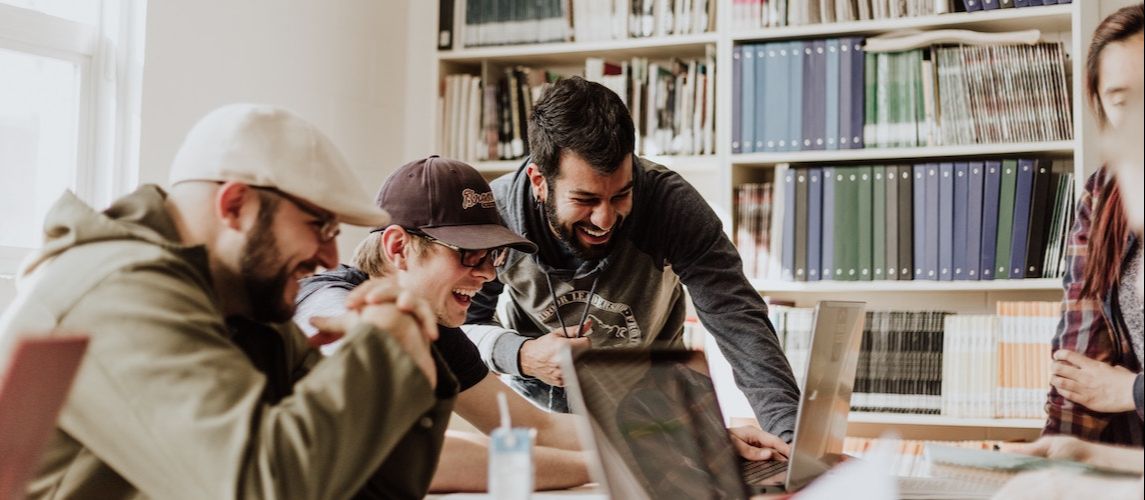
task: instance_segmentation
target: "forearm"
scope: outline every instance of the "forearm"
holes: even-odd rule
[[[530,338],[521,336],[514,331],[495,325],[486,325],[468,324],[461,327],[468,338],[477,346],[483,360],[490,369],[498,373],[520,376],[522,375],[519,359],[520,346]]]
[[[488,453],[489,439],[482,435],[452,431],[446,433],[445,442],[439,464],[429,490],[436,493],[457,492],[477,492],[486,491],[488,487]],[[590,481],[584,453],[546,447],[537,445],[533,450],[534,474],[534,485],[537,490],[564,489],[579,486]]]
[[[538,427],[537,440],[538,445],[564,450],[571,450],[575,451],[583,449],[578,437],[578,419],[583,418],[573,414],[555,413],[544,413],[547,417],[545,426]]]

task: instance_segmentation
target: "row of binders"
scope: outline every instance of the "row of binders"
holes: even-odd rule
[[[637,57],[627,61],[613,62],[597,58],[586,58],[584,73],[586,79],[599,82],[614,91],[630,110],[636,132],[636,153],[640,155],[694,155],[715,154],[714,130],[715,56],[710,54],[703,58],[681,59],[659,62]],[[446,75],[438,109],[442,126],[440,151],[465,162],[520,159],[528,155],[527,118],[546,88],[563,76],[554,71],[523,66],[509,66],[498,72],[489,72],[497,78],[490,83],[470,74]]]
[[[785,165],[776,166],[774,183],[743,184],[737,190],[735,240],[749,277],[789,281],[938,280],[988,280],[1060,277],[1064,271],[1064,251],[1074,214],[1073,162],[1007,158],[1001,159],[896,165],[790,168]]]
[[[1058,319],[1060,304],[1056,302],[998,302],[995,315],[958,315],[935,311],[907,312],[867,312],[851,402],[853,411],[944,415],[971,418],[1041,418],[1048,389],[1051,359],[1050,346]],[[797,381],[801,384],[805,377],[811,341],[813,309],[771,305],[769,314]]]
[[[438,49],[444,50],[455,49],[455,39],[459,39],[461,47],[560,42],[586,42],[710,32],[714,29],[716,0],[440,0]]]
[[[855,37],[736,45],[733,52],[732,153],[742,153],[1055,141],[1072,139],[1070,91],[1066,75],[1066,55],[1061,43],[991,46],[937,46],[900,52],[875,53],[863,51],[864,39]]]

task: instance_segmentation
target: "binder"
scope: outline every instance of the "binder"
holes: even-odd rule
[[[808,277],[807,269],[808,241],[809,234],[808,226],[809,190],[808,171],[804,169],[798,169],[795,176],[796,180],[795,189],[795,233],[794,256],[794,281],[807,281]]]
[[[901,279],[899,275],[898,253],[899,242],[898,244],[899,232],[898,226],[899,218],[899,209],[898,205],[899,195],[898,181],[899,173],[899,167],[895,165],[887,165],[885,169],[885,215],[884,219],[886,240],[885,248],[884,273],[887,280],[896,280]]]
[[[850,143],[848,147],[852,149],[859,149],[864,147],[864,128],[865,106],[871,102],[866,99],[866,92],[864,80],[865,68],[865,55],[862,48],[865,39],[860,37],[853,37],[849,39],[851,46],[850,54],[851,58],[851,74],[849,78],[851,87],[850,136]]]
[[[913,197],[913,250],[912,254],[913,264],[913,279],[919,280],[927,279],[926,267],[926,211],[927,197],[926,182],[927,164],[913,165],[914,178],[912,183]]]
[[[871,265],[872,279],[877,280],[887,279],[886,269],[886,249],[887,237],[886,214],[887,187],[884,178],[886,166],[871,166],[872,174],[871,184],[872,192],[872,261]]]
[[[898,228],[899,232],[898,239],[898,260],[899,264],[898,279],[903,280],[909,280],[914,279],[914,219],[912,167],[908,165],[899,166],[898,195]]]
[[[835,173],[837,169],[833,167],[822,167],[821,171],[822,183],[822,217],[820,259],[821,259],[820,280],[838,279],[834,274],[835,258],[835,202],[837,195]]]
[[[756,44],[754,67],[755,71],[754,101],[755,107],[754,141],[753,152],[767,151],[765,137],[769,127],[774,128],[774,116],[769,116],[779,112],[774,102],[776,97],[771,90],[777,90],[774,75],[768,72],[769,66],[773,64],[775,57],[769,57],[768,53],[775,54],[773,44]]]
[[[827,103],[827,64],[826,41],[821,39],[811,41],[812,48],[811,57],[804,59],[811,62],[811,71],[804,74],[805,82],[810,77],[810,84],[804,93],[804,100],[805,104],[810,99],[809,113],[804,116],[804,123],[810,122],[810,126],[805,128],[804,134],[805,138],[811,137],[811,150],[826,150]]]
[[[1054,183],[1050,161],[1043,159],[1036,161],[1034,174],[1030,215],[1026,252],[1026,267],[1024,273],[1025,278],[1038,278],[1042,276],[1047,234],[1053,202],[1051,187]]]
[[[841,87],[840,70],[841,61],[840,60],[839,39],[833,38],[824,40],[826,58],[824,65],[826,79],[824,140],[824,149],[829,150],[839,149],[838,141],[840,126],[840,116],[842,112],[840,98]]]
[[[836,169],[835,239],[835,280],[854,281],[858,279],[857,265],[858,258],[857,251],[859,235],[858,226],[858,177],[857,168],[853,167]]]
[[[964,262],[966,279],[973,280],[980,280],[982,232],[983,228],[984,163],[980,161],[976,161],[968,163],[968,176],[966,222],[966,240]]]
[[[968,280],[966,261],[966,244],[968,237],[968,193],[969,187],[968,166],[967,162],[955,162],[954,167],[953,229],[952,248],[952,280]]]
[[[808,202],[807,221],[808,229],[807,244],[808,248],[806,269],[808,282],[821,280],[820,276],[822,248],[822,230],[823,192],[822,171],[819,167],[808,168]]]
[[[953,219],[954,209],[954,165],[950,163],[939,163],[939,214],[938,231],[939,235],[938,252],[938,279],[944,281],[952,281],[953,271],[953,235],[954,223]]]
[[[1036,167],[1034,159],[1019,159],[1016,180],[1009,269],[1009,279],[1024,279],[1026,268],[1026,249],[1029,238],[1033,183]]]
[[[732,64],[732,96],[733,100],[732,111],[732,124],[731,145],[733,154],[738,154],[742,152],[742,136],[743,120],[751,118],[745,117],[742,111],[744,104],[743,87],[744,89],[742,56],[744,45],[736,45],[733,47]]]
[[[873,277],[873,195],[872,185],[873,179],[872,167],[864,166],[858,168],[857,198],[858,202],[858,249],[857,256],[858,280],[871,281]]]
[[[984,180],[981,239],[980,243],[981,253],[979,272],[980,280],[993,280],[995,275],[999,219],[1002,165],[1000,161],[986,161],[984,168]]]
[[[789,44],[789,56],[787,69],[789,80],[789,93],[787,101],[788,108],[788,121],[786,125],[787,141],[786,151],[798,151],[803,148],[802,141],[803,94],[803,74],[804,48],[807,42],[793,41]]]
[[[796,174],[799,172],[795,169],[791,169],[786,172],[783,180],[784,200],[783,226],[782,259],[781,278],[786,281],[794,281],[795,252],[796,244],[795,238],[796,212]]]
[[[998,224],[998,234],[996,247],[994,279],[1008,279],[1010,262],[1014,217],[1014,202],[1016,187],[1018,166],[1016,160],[1002,160],[1002,174],[999,195]]]
[[[749,153],[755,151],[754,147],[756,114],[755,91],[755,55],[756,51],[755,44],[745,44],[738,47],[742,47],[741,60],[742,98],[741,115],[742,119],[741,126],[740,144],[742,153]],[[647,104],[651,107],[654,103],[650,102]]]
[[[838,86],[837,91],[838,109],[838,124],[835,137],[837,149],[851,149],[850,139],[851,135],[853,98],[852,97],[852,63],[850,38],[840,38],[838,42]]]
[[[926,192],[925,217],[925,222],[923,226],[925,231],[924,240],[925,244],[924,263],[925,279],[932,280],[939,280],[940,226],[940,169],[938,164],[929,162],[926,166],[925,187]]]

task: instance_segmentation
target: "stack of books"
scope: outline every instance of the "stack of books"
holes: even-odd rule
[[[1060,314],[1060,302],[998,302],[995,315],[959,315],[937,311],[905,312],[867,311],[851,402],[853,411],[942,415],[969,418],[1043,418],[1051,363],[1050,346]],[[771,304],[769,315],[801,389],[806,374],[811,342],[813,309]]]
[[[770,152],[1057,141],[1072,139],[1071,95],[1066,72],[1066,55],[1060,43],[984,47],[946,46],[887,53],[864,52],[862,37],[736,45],[733,54],[733,153]]]
[[[776,166],[772,183],[740,185],[736,193],[736,217],[735,238],[748,276],[785,281],[938,280],[988,280],[1060,277],[1064,271],[1064,249],[1072,223],[1074,208],[1072,162],[1033,158],[999,159],[897,165],[793,168]]]
[[[659,62],[639,57],[617,62],[596,58],[586,58],[584,74],[586,79],[599,82],[614,91],[629,108],[636,131],[636,154],[644,156],[673,155],[714,155],[715,56],[710,54],[703,58],[677,59]],[[442,128],[440,150],[451,157],[470,162],[521,159],[528,155],[527,121],[535,103],[549,86],[564,76],[554,70],[514,65],[503,68],[494,82],[483,82],[479,76],[464,74],[446,75],[443,95],[439,102]]]

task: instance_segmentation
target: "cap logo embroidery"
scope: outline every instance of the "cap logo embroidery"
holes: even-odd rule
[[[462,206],[463,209],[468,209],[473,207],[479,205],[483,208],[496,208],[496,204],[494,196],[491,191],[482,193],[478,193],[472,189],[468,188],[462,192],[463,201]]]

